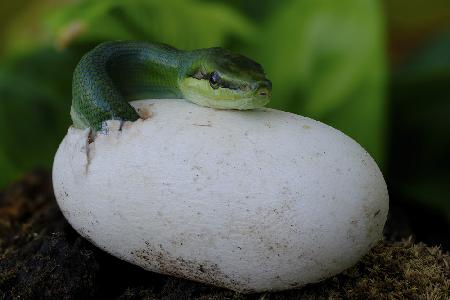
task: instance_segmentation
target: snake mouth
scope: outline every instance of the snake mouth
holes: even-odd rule
[[[179,82],[179,86],[184,98],[189,101],[204,106],[220,109],[229,109],[246,110],[261,107],[268,103],[271,98],[271,85],[270,81],[266,80],[259,81],[252,84],[247,84],[245,89],[233,89],[225,87],[221,87],[213,88],[207,80],[201,80],[189,77]]]

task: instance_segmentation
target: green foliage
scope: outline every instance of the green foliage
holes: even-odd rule
[[[297,113],[323,121],[341,130],[363,145],[379,163],[383,163],[385,120],[384,81],[385,75],[383,26],[378,4],[374,1],[363,1],[355,0],[333,1],[304,0],[306,1],[293,1],[282,7],[268,18],[263,29],[254,54],[262,61],[273,82],[274,89],[272,105],[277,108]]]
[[[109,0],[105,1],[81,1],[58,12],[50,18],[49,25],[62,39],[75,23],[82,27],[80,34],[76,36],[77,40],[83,42],[97,42],[105,40],[150,40],[169,44],[184,49],[222,45],[226,42],[226,38],[232,35],[242,38],[248,38],[253,30],[248,20],[227,6],[219,3],[212,3],[187,0],[167,0],[163,1],[153,0],[134,0],[130,1]]]
[[[274,86],[272,107],[278,108],[318,119],[340,129],[361,143],[379,162],[383,162],[385,116],[384,87],[385,70],[382,17],[376,0],[347,0],[337,1],[315,0],[289,1],[257,1],[241,2],[181,0],[143,0],[121,1],[117,0],[93,1],[84,0],[60,5],[57,10],[49,12],[45,18],[39,36],[50,37],[36,42],[30,37],[27,51],[23,54],[11,53],[0,68],[0,133],[3,138],[0,148],[0,187],[22,172],[38,165],[49,167],[56,149],[70,121],[69,116],[71,75],[75,64],[87,49],[102,41],[135,39],[162,42],[184,49],[214,46],[225,46],[254,58],[264,66]],[[58,45],[62,51],[55,50],[53,45]],[[5,41],[13,46],[15,41]]]

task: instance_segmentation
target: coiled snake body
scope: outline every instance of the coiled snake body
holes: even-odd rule
[[[95,130],[101,130],[106,120],[136,121],[139,117],[128,101],[132,100],[154,98],[182,98],[200,105],[221,109],[231,109],[246,110],[264,106],[271,99],[271,82],[267,79],[261,66],[257,63],[244,56],[236,54],[221,48],[208,48],[189,51],[184,51],[165,45],[141,42],[106,42],[98,46],[89,52],[81,59],[74,72],[73,81],[71,115],[75,128],[91,128]]]

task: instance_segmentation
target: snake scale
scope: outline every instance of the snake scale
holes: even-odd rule
[[[96,131],[102,129],[106,120],[135,121],[140,117],[128,101],[142,99],[167,98],[182,98],[199,105],[220,109],[231,109],[244,110],[262,107],[270,101],[272,85],[266,77],[261,65],[246,57],[221,48],[207,48],[188,51],[179,50],[168,45],[144,42],[118,41],[102,43],[83,56],[75,69],[73,79],[71,117],[75,128],[90,128]]]

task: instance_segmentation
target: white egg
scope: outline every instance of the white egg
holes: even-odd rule
[[[272,109],[245,111],[216,110],[195,105],[182,100],[146,100],[132,103],[141,112],[151,116],[145,120],[125,124],[120,131],[117,122],[110,122],[108,134],[99,134],[91,144],[88,140],[89,131],[70,128],[56,154],[53,170],[54,191],[59,205],[66,218],[80,234],[111,254],[146,269],[232,289],[241,292],[257,292],[289,289],[325,279],[353,265],[381,238],[388,210],[388,193],[382,174],[371,156],[354,141],[339,131],[311,119]]]

